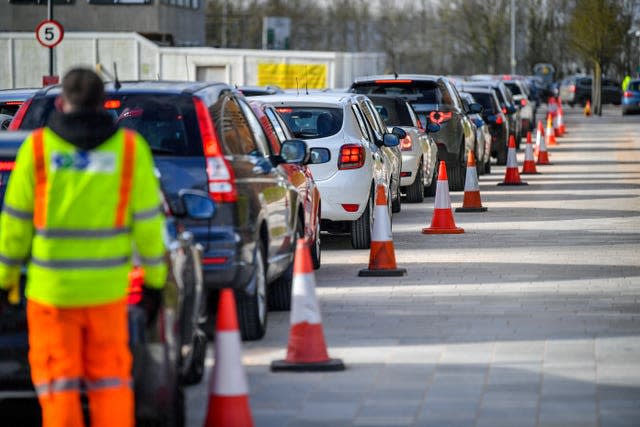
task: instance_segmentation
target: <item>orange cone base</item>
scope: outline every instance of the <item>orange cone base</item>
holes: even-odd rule
[[[233,427],[253,426],[253,424],[248,399],[246,395],[240,396],[220,396],[214,395],[210,397],[209,402],[205,426],[212,426],[216,425],[223,426],[235,426]]]
[[[549,161],[548,153],[545,151],[546,152],[542,152],[538,155],[538,159],[536,163],[536,164],[541,165],[549,165],[553,164]]]
[[[524,163],[522,171],[519,173],[522,175],[531,175],[538,174],[540,173],[536,170],[535,163],[532,159],[532,161],[528,161]]]
[[[485,212],[489,209],[486,207],[466,207],[462,206],[464,207],[459,207],[455,209],[455,212]]]
[[[363,269],[359,271],[358,276],[363,277],[396,277],[403,276],[407,274],[407,270],[403,268],[396,268],[392,269]]]
[[[341,359],[328,359],[327,361],[306,363],[290,362],[286,360],[276,360],[271,363],[271,371],[276,372],[281,372],[285,371],[294,372],[313,372],[342,371],[346,369],[345,365]]]
[[[528,183],[523,181],[519,181],[521,182],[501,182],[496,185],[500,186],[515,186],[528,185]]]
[[[428,228],[423,228],[422,230],[422,234],[463,234],[465,229],[457,227],[453,228],[440,228],[430,227]]]

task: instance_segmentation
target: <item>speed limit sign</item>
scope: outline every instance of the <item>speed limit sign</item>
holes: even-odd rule
[[[36,27],[36,37],[39,43],[45,47],[52,48],[59,44],[63,40],[64,30],[60,23],[54,20],[44,20]]]

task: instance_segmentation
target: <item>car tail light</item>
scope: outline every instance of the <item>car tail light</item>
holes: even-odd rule
[[[630,91],[625,91],[623,95],[625,99],[626,98],[630,98],[633,97],[633,93]]]
[[[525,99],[521,99],[521,101],[520,102],[522,107],[526,106],[527,104],[527,100]]]
[[[210,198],[217,202],[237,202],[237,193],[234,173],[228,162],[223,155],[214,125],[209,114],[207,107],[201,99],[194,97],[195,110],[200,130],[206,163],[206,168]]]
[[[504,120],[502,115],[498,114],[495,123],[499,125],[503,124]]]
[[[406,172],[401,172],[400,175],[402,177],[411,177],[412,173],[411,171],[404,171]]]
[[[375,84],[409,84],[413,83],[413,80],[409,79],[384,79],[382,80],[377,80],[376,79]]]
[[[503,106],[502,108],[502,112],[503,114],[507,114],[507,110],[506,106]]]
[[[7,106],[18,106],[22,105],[24,101],[7,101],[3,103],[3,104]]]
[[[218,257],[204,257],[202,261],[204,265],[218,265],[226,263],[228,259],[228,257],[222,256]]]
[[[104,108],[107,109],[117,109],[121,107],[121,101],[117,99],[109,99],[111,100],[106,100],[104,103]]]
[[[512,80],[512,76],[510,75],[503,75],[503,80]]]
[[[410,136],[408,134],[406,137],[401,139],[400,143],[400,147],[402,151],[410,151],[412,148],[412,140]]]
[[[429,115],[429,118],[431,122],[439,124],[443,123],[451,119],[453,113],[449,112],[432,111]]]
[[[33,100],[30,98],[21,105],[16,113],[14,117],[9,125],[8,130],[18,130],[23,120],[27,110]]]
[[[569,88],[569,92],[574,93],[575,93],[576,89],[576,86],[574,85],[570,85]]]
[[[342,170],[349,169],[356,169],[364,166],[365,160],[365,155],[363,146],[352,144],[348,144],[342,146],[340,150],[340,156],[338,162],[338,168]]]
[[[15,165],[15,161],[0,161],[0,172],[6,172],[11,171],[14,169]]]
[[[348,212],[357,212],[358,208],[359,208],[359,204],[342,204],[343,209]]]

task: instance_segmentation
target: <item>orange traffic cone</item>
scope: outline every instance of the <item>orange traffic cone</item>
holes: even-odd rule
[[[241,341],[238,326],[235,298],[232,289],[224,289],[220,292],[216,325],[215,348],[215,362],[209,388],[209,401],[206,419],[205,427],[223,426],[242,427],[253,427],[253,422],[248,399],[248,386],[241,358]]]
[[[369,268],[360,270],[358,275],[366,277],[377,276],[404,276],[407,272],[405,268],[398,269],[396,263],[392,234],[387,202],[386,189],[384,185],[378,184],[376,192],[376,202],[374,212],[374,219],[370,253]]]
[[[459,234],[464,233],[464,229],[457,227],[456,226],[451,209],[451,206],[446,169],[446,165],[444,161],[440,161],[439,168],[439,174],[437,183],[433,215],[430,227],[421,229],[423,234]]]
[[[488,210],[488,208],[482,206],[477,175],[475,156],[473,151],[469,151],[467,162],[466,176],[464,190],[463,206],[455,209],[455,212],[484,212]]]
[[[555,132],[553,126],[553,120],[552,115],[550,112],[547,117],[547,127],[545,135],[546,139],[546,143],[548,147],[551,146],[557,145],[557,142],[555,136]]]
[[[587,116],[591,116],[591,105],[590,100],[587,100],[584,109],[584,115]]]
[[[538,127],[536,135],[536,144],[537,160],[537,164],[542,165],[550,164],[549,157],[546,145],[544,131],[541,119],[538,122]]]
[[[529,185],[525,182],[521,181],[519,172],[518,167],[516,153],[515,140],[513,136],[510,136],[509,140],[507,162],[504,181],[496,185]]]
[[[525,153],[525,157],[521,174],[538,174],[536,169],[534,157],[532,144],[531,133],[527,132]]]
[[[291,311],[290,316],[291,326],[286,359],[273,361],[271,365],[271,371],[337,371],[346,369],[341,359],[329,359],[326,347],[321,319],[320,311],[315,292],[315,279],[309,247],[305,239],[298,239],[294,262],[294,269]]]
[[[559,106],[557,119],[558,125],[558,130],[559,134],[556,136],[560,137],[563,137],[566,132],[565,128],[564,119],[564,114],[561,101],[559,97],[558,107]]]

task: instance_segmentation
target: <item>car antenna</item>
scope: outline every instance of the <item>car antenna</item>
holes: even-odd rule
[[[190,81],[190,77],[189,66],[187,56],[185,56],[185,65],[187,77],[187,80]]]
[[[113,63],[114,69],[114,86],[115,90],[119,90],[121,88],[121,84],[118,78],[117,67],[117,66],[116,62]]]
[[[299,83],[297,75],[296,77],[296,86],[297,94],[299,97]]]
[[[305,71],[305,89],[306,95],[309,95],[308,88],[308,75],[307,68],[306,66],[304,67]]]

